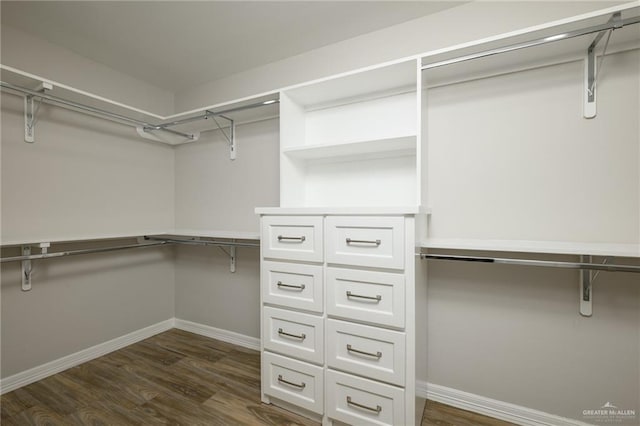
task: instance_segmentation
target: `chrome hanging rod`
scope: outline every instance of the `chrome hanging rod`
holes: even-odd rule
[[[271,105],[276,103],[280,103],[278,99],[273,99],[265,101],[246,105],[227,109],[218,111],[205,110],[203,114],[193,117],[183,119],[161,124],[158,127],[165,129],[168,127],[170,127],[210,118],[220,116],[226,119],[230,119],[223,116],[226,114]]]
[[[419,253],[420,259],[433,260],[458,261],[484,263],[515,265],[528,266],[546,267],[583,270],[593,270],[611,272],[627,272],[640,273],[640,266],[612,264],[604,263],[605,264],[573,262],[535,260],[525,259],[499,258],[468,256],[431,254]]]
[[[167,241],[156,241],[158,242],[149,243],[128,245],[108,247],[100,248],[84,249],[67,251],[26,255],[10,257],[0,258],[0,263],[5,263],[9,262],[31,260],[55,258],[87,254],[109,252],[130,249],[142,248],[166,245],[171,243]]]
[[[426,70],[462,62],[514,51],[537,46],[549,43],[601,32],[603,31],[617,29],[626,26],[640,23],[640,17],[634,17],[625,19],[620,22],[610,21],[606,23],[589,27],[584,29],[577,30],[520,43],[493,49],[432,63],[423,65],[421,69]]]
[[[98,108],[78,103],[60,98],[56,96],[50,95],[2,81],[0,81],[0,87],[19,92],[53,103],[66,106],[78,110],[105,117],[114,121],[122,123],[123,122],[136,126],[140,126],[146,130],[159,130],[175,134],[188,139],[194,139],[194,136],[183,132],[179,132],[146,122]]]
[[[155,241],[162,241],[173,244],[197,245],[225,247],[260,247],[260,243],[247,242],[227,241],[222,241],[218,240],[214,241],[208,240],[190,240],[169,238],[157,237],[145,237],[146,240]]]

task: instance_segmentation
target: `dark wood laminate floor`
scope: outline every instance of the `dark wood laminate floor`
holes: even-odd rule
[[[0,403],[0,422],[3,426],[24,425],[282,425],[318,425],[309,420],[273,406],[260,403],[260,358],[258,352],[179,330],[173,329],[1,396]],[[505,426],[510,424],[428,401],[421,425],[460,426]]]

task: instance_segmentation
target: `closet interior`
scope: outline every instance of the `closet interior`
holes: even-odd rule
[[[607,330],[605,325],[591,327],[578,322],[597,320],[599,311],[615,324],[615,310],[625,306],[625,322],[639,315],[640,195],[640,5],[633,3],[422,54],[173,115],[159,115],[4,64],[0,66],[2,94],[2,255],[4,347],[18,345],[3,356],[2,394],[69,367],[63,363],[48,369],[41,366],[94,345],[88,329],[67,354],[59,342],[52,359],[22,353],[33,342],[17,343],[46,315],[66,315],[45,302],[57,297],[49,280],[76,293],[85,275],[108,272],[100,263],[105,253],[122,252],[122,257],[108,257],[107,268],[130,262],[136,273],[119,286],[120,298],[130,290],[162,294],[162,307],[131,316],[139,329],[172,318],[171,326],[241,344],[262,352],[262,400],[325,423],[413,424],[417,396],[469,408],[460,395],[426,383],[450,382],[449,388],[481,394],[485,385],[469,386],[446,363],[447,355],[469,348],[435,329],[465,338],[483,324],[472,317],[509,298],[526,312],[514,313],[521,326],[549,310],[578,334]],[[531,278],[513,281],[522,274],[546,282],[531,303],[554,296],[553,284],[563,287],[562,304],[547,306],[537,313],[516,297],[534,289],[524,289]],[[576,398],[563,411],[541,396],[529,404],[558,418],[583,419]],[[627,405],[639,391],[632,378],[607,390]],[[473,363],[460,372],[474,371],[476,381],[500,371],[499,365]],[[509,401],[509,385],[487,393],[491,397],[527,407],[526,397]],[[485,294],[470,293],[470,277],[476,277]],[[517,422],[515,415],[484,410],[486,414]],[[54,263],[64,256],[78,259],[59,268]],[[466,311],[469,316],[451,325],[452,314]],[[58,304],[79,303],[64,293]],[[158,276],[141,277],[156,263]],[[18,309],[31,319],[20,323]],[[104,321],[106,310],[94,319]]]

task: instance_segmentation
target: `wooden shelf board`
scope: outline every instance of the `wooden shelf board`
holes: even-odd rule
[[[416,147],[416,135],[409,135],[392,138],[373,140],[356,141],[344,143],[334,143],[323,145],[310,145],[283,149],[283,153],[293,158],[312,160],[316,159],[378,153],[396,153],[408,155],[411,154],[415,155]]]

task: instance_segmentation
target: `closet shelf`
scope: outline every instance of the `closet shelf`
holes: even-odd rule
[[[416,206],[376,206],[338,207],[319,207],[261,207],[255,209],[255,213],[259,215],[403,215],[426,214],[430,214],[430,210],[424,210]]]
[[[607,15],[599,14],[588,18],[533,30],[529,29],[519,33],[509,33],[496,39],[488,39],[469,46],[453,48],[426,54],[422,58],[422,68],[425,73],[426,87],[430,88],[519,71],[554,64],[582,60],[586,57],[588,47],[597,33],[614,26],[614,22],[606,22]],[[640,48],[637,24],[640,20],[640,7],[631,5],[624,8],[612,8],[610,12],[621,11],[620,24],[625,24],[613,30],[607,50],[607,54]],[[603,48],[600,44],[596,50],[596,55],[601,55]]]
[[[236,239],[243,240],[260,240],[259,232],[232,231],[216,230],[206,230],[184,229],[176,229],[172,231],[163,233],[163,235],[167,235],[183,237],[202,238]]]
[[[319,145],[311,145],[287,148],[283,148],[283,153],[293,158],[309,160],[326,158],[341,157],[357,155],[366,155],[383,153],[387,155],[393,154],[402,155],[415,155],[416,149],[416,135],[408,135],[398,137],[373,140],[366,140],[343,143],[342,142]]]
[[[223,131],[230,144],[233,160],[235,156],[234,126],[272,118],[279,116],[278,96],[277,92],[271,92],[230,102],[210,106],[168,116],[164,116],[150,112],[20,70],[0,64],[0,78],[3,91],[25,96],[25,142],[35,142],[34,132],[40,102],[58,106],[74,111],[130,126],[134,126],[141,137],[170,145],[176,145],[197,141],[201,132],[215,130]]]
[[[115,233],[84,235],[57,236],[53,235],[38,237],[28,237],[23,239],[13,238],[0,241],[0,246],[4,248],[21,246],[36,245],[43,243],[51,243],[53,244],[87,242],[105,240],[113,240],[139,238],[146,236],[160,237],[161,236],[169,236],[185,238],[207,238],[249,240],[260,240],[259,232],[233,231],[203,230],[183,229],[156,229],[154,230],[143,230],[139,232]]]
[[[544,241],[516,240],[491,240],[469,239],[428,239],[419,243],[421,248],[449,249],[454,250],[466,250],[512,252],[557,254],[578,255],[610,256],[617,257],[640,257],[640,243],[618,244],[620,243],[592,243],[570,242]]]

